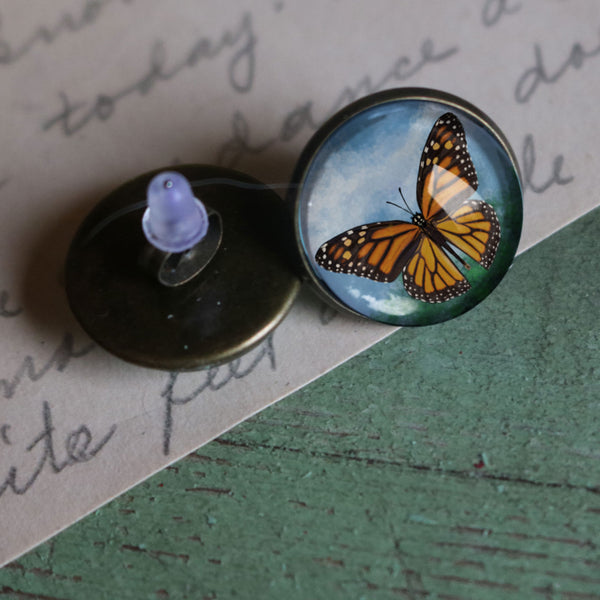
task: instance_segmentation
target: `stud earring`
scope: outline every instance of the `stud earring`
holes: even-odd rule
[[[150,172],[124,184],[99,203],[82,223],[71,244],[66,261],[66,291],[72,311],[86,332],[104,348],[123,359],[147,367],[174,370],[198,369],[232,360],[259,344],[287,314],[300,287],[298,276],[293,270],[284,238],[274,231],[273,223],[286,223],[288,218],[283,200],[266,186],[243,173],[214,166],[177,166],[176,172]]]
[[[450,94],[417,88],[386,91],[361,99],[342,110],[317,131],[301,155],[293,178],[297,241],[308,276],[322,296],[342,310],[385,323],[405,326],[434,324],[463,314],[484,299],[498,284],[507,271],[516,253],[522,225],[522,196],[519,173],[514,153],[496,125],[477,108]]]

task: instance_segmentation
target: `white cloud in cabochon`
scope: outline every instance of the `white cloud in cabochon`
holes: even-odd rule
[[[385,298],[376,298],[370,295],[363,295],[362,298],[368,305],[370,309],[393,316],[406,316],[418,311],[418,307],[412,299],[407,297],[395,296],[390,294]]]
[[[348,295],[354,298],[360,298],[361,294],[361,292],[359,289],[349,286],[347,290]]]

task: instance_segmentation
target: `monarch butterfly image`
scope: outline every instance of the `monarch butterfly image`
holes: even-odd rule
[[[416,193],[419,212],[411,211],[402,196],[406,207],[394,205],[411,214],[411,221],[396,220],[370,223],[354,227],[332,238],[320,246],[315,256],[317,264],[328,271],[350,274],[380,282],[393,282],[402,272],[404,288],[411,297],[427,303],[442,303],[466,293],[472,287],[456,264],[468,271],[471,266],[460,256],[459,251],[488,270],[495,258],[501,235],[499,220],[494,209],[489,203],[472,197],[478,188],[477,175],[468,150],[464,128],[455,114],[448,112],[436,120],[422,152],[417,180]]]

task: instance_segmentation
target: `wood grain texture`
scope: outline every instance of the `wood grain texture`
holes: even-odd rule
[[[154,477],[0,571],[0,599],[225,599],[229,598],[318,599],[478,599],[600,600],[600,391],[598,382],[600,271],[587,254],[597,249],[600,230],[599,209],[520,257],[498,290],[478,308],[457,320],[427,328],[405,329]]]

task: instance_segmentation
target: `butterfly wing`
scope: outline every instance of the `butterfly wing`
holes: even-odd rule
[[[481,200],[469,200],[453,211],[447,214],[440,215],[432,221],[436,228],[443,236],[445,240],[487,269],[491,266],[494,260],[500,240],[500,226],[496,212],[491,205]]]
[[[351,274],[382,282],[392,282],[399,276],[418,245],[422,232],[418,225],[399,220],[366,224],[356,227],[334,237],[322,245],[314,256],[318,265],[333,272]]]
[[[430,303],[441,303],[463,294],[469,290],[471,286],[462,274],[439,245],[434,242],[426,235],[422,235],[412,257],[407,263],[403,273],[403,280],[404,286],[409,295],[418,300]]]
[[[470,198],[478,188],[477,175],[468,150],[464,130],[458,118],[453,113],[446,113],[436,121],[423,151],[417,184],[417,198],[424,217],[447,241],[486,268],[490,267],[495,257],[500,239],[500,226],[496,212],[492,206],[484,201]]]
[[[446,113],[435,122],[422,152],[417,183],[417,201],[424,218],[428,221],[441,212],[451,212],[472,196],[478,187],[478,179],[467,146],[464,130],[458,118],[453,113]]]

